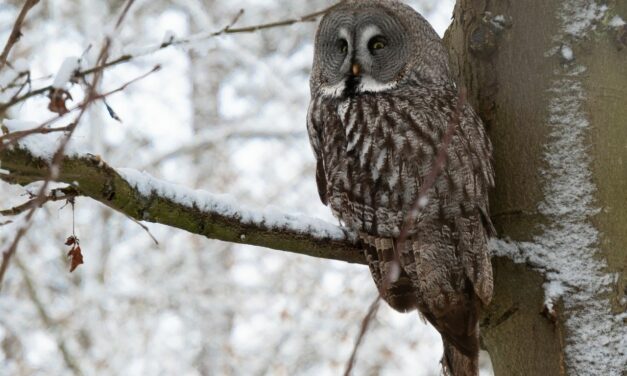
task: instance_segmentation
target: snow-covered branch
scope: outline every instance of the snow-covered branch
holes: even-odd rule
[[[253,210],[240,206],[230,197],[187,188],[160,180],[145,173],[130,169],[115,169],[109,166],[97,156],[88,154],[64,157],[57,180],[71,185],[82,195],[98,201],[115,210],[137,220],[157,223],[178,228],[214,239],[237,243],[254,245],[318,257],[356,263],[365,262],[356,244],[356,236],[337,226],[317,219],[296,215],[285,214],[270,210]],[[0,150],[1,166],[11,173],[0,177],[9,183],[25,185],[44,179],[49,173],[47,160],[34,155],[22,146]]]

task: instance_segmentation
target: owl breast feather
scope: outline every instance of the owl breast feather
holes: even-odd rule
[[[424,137],[432,138],[437,136],[437,130],[428,129],[428,124],[411,124],[424,119],[406,113],[411,103],[394,103],[382,95],[376,94],[364,94],[342,100],[320,101],[326,112],[332,115],[326,117],[322,137],[322,143],[329,196],[329,203],[334,213],[350,227],[371,233],[388,236],[398,235],[400,225],[406,212],[412,205],[426,171],[425,161],[434,155],[433,141]],[[417,132],[416,126],[425,128]]]
[[[345,224],[353,229],[382,236],[397,236],[405,216],[414,204],[421,186],[431,171],[444,134],[453,117],[457,96],[454,88],[413,86],[409,88],[337,98],[321,95],[313,97],[309,115],[318,145],[318,153],[323,165],[324,187],[318,187],[324,191],[332,210]],[[476,213],[478,207],[487,206],[487,187],[491,184],[492,174],[489,162],[489,145],[480,121],[470,107],[466,106],[448,149],[445,167],[428,192],[429,200],[416,219],[415,227],[430,219],[449,221],[467,214]]]

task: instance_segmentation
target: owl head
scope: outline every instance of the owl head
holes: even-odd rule
[[[448,55],[438,35],[424,18],[410,7],[396,0],[348,0],[326,14],[321,21],[318,27],[315,40],[314,61],[310,83],[312,94],[317,93],[336,98],[371,92],[380,92],[392,89],[407,80],[411,74],[414,79],[422,79],[429,82],[444,80],[449,80]]]

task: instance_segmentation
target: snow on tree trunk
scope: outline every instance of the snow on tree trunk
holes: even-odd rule
[[[493,242],[495,254],[496,296],[482,322],[484,343],[491,355],[496,375],[522,374],[621,375],[627,367],[627,339],[625,286],[627,243],[625,200],[627,177],[625,165],[627,130],[627,73],[624,18],[627,14],[627,4],[613,1],[601,3],[585,0],[506,2],[460,0],[455,10],[455,20],[445,37],[461,82],[467,86],[489,129],[494,144],[497,186],[492,199],[492,212],[501,239]]]

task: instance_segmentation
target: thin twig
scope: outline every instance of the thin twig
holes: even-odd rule
[[[410,210],[406,213],[401,230],[393,250],[395,267],[396,266],[400,272],[400,260],[399,249],[402,249],[417,216],[422,208],[426,205],[427,193],[432,187],[445,166],[448,148],[457,129],[461,121],[461,114],[465,105],[466,97],[465,88],[461,87],[459,91],[457,101],[456,108],[450,123],[447,128],[439,146],[438,152],[429,173],[421,186],[415,201]],[[363,320],[360,333],[347,366],[344,376],[348,376],[352,369],[356,354],[367,329],[369,323],[373,318],[381,298],[380,294],[372,304],[366,316]],[[384,280],[384,290],[394,281],[389,279],[394,278],[391,272]]]
[[[131,61],[138,58],[168,47],[184,45],[212,38],[226,34],[249,33],[261,30],[273,28],[289,26],[294,24],[313,21],[320,16],[325,14],[341,4],[345,1],[343,0],[334,5],[318,11],[296,18],[268,23],[238,28],[231,27],[239,18],[240,14],[237,15],[231,23],[219,31],[199,33],[183,39],[173,39],[162,43],[152,48],[145,48],[147,52],[132,54],[124,54],[106,63],[101,64],[97,64],[93,67],[76,73],[73,78],[80,78],[117,65]],[[43,94],[51,90],[52,86],[51,85],[34,90],[12,99],[5,103],[0,104],[0,112],[31,97]]]
[[[22,89],[24,85],[29,84],[31,80],[30,75],[30,71],[28,70],[24,70],[26,71],[20,71],[16,72],[17,74],[13,79],[4,86],[0,86],[0,92],[5,92],[6,90],[18,87]],[[18,82],[23,76],[26,76],[26,81],[22,83]]]
[[[34,283],[30,276],[30,273],[26,266],[19,257],[16,257],[16,264],[22,273],[29,297],[35,306],[42,322],[47,330],[55,330],[58,326],[57,324],[49,315],[44,304],[37,293]],[[58,348],[67,366],[77,375],[82,375],[83,373],[78,364],[75,357],[70,353],[62,336],[57,333],[53,333],[53,337],[56,339]]]
[[[23,76],[26,76],[26,80],[21,84],[19,85],[19,89],[13,94],[12,99],[20,95],[25,87],[28,87],[29,91],[32,87],[32,83],[30,70],[20,72],[16,78],[16,81]],[[9,88],[8,86],[7,89]]]
[[[26,0],[16,20],[10,35],[4,48],[0,56],[0,72],[4,67],[6,63],[9,53],[12,48],[18,41],[22,35],[21,31],[21,27],[24,21],[27,14],[33,6],[34,7],[40,0]]]
[[[139,225],[143,230],[144,229],[158,247],[159,243],[155,236],[151,233],[150,229],[139,221],[127,215],[127,218]]]
[[[103,71],[99,71],[95,73],[84,101],[79,113],[74,122],[69,125],[66,133],[53,156],[48,173],[35,199],[31,208],[25,217],[25,224],[19,228],[15,237],[8,249],[3,252],[2,259],[0,266],[0,290],[2,287],[2,282],[11,258],[15,252],[20,241],[32,224],[32,218],[35,212],[39,207],[38,203],[44,200],[46,191],[50,183],[57,177],[63,160],[65,149],[82,118],[90,104],[94,102],[98,97],[96,90],[102,78]],[[106,37],[96,62],[96,66],[106,63],[106,62],[111,41],[109,37]],[[127,13],[129,5],[127,5],[124,10],[119,19],[120,23]],[[127,1],[132,4],[134,0]]]
[[[103,99],[109,96],[124,90],[129,86],[145,78],[149,75],[158,71],[161,67],[157,64],[153,69],[133,79],[114,89],[104,93],[98,94],[93,94],[91,97],[87,96],[84,101],[62,114],[60,114],[40,124],[34,128],[26,130],[12,132],[2,136],[0,136],[0,151],[5,147],[14,145],[19,140],[27,136],[34,134],[45,134],[57,132],[68,132],[73,130],[77,121],[75,121],[66,126],[54,128],[46,128],[52,123],[78,110],[82,113],[85,108],[96,100]]]
[[[115,26],[115,30],[117,31],[121,25],[123,21],[127,15],[130,8],[134,2],[136,0],[128,0],[125,5],[123,10],[117,20]]]
[[[231,21],[231,22],[222,29],[222,32],[226,32],[230,29],[237,23],[240,18],[244,13],[244,9],[240,9],[238,13],[236,15]]]
[[[0,113],[4,112],[6,109],[31,97],[43,94],[52,89],[51,85],[38,89],[29,91],[21,96],[18,96],[13,98],[7,102],[0,105]]]
[[[294,18],[256,25],[237,28],[228,27],[228,26],[220,30],[212,32],[199,33],[186,38],[174,40],[168,43],[161,44],[160,48],[166,47],[172,45],[183,45],[208,39],[226,34],[249,33],[267,29],[289,26],[299,23],[310,22],[315,20],[319,17],[329,12],[342,4],[346,0],[342,0],[337,3],[319,11],[314,12],[297,18]],[[234,21],[237,21],[238,16]]]
[[[359,333],[354,345],[353,350],[349,359],[347,363],[345,371],[343,376],[349,376],[351,373],[356,359],[357,353],[368,329],[371,322],[375,317],[379,307],[381,299],[381,297],[379,294],[372,303],[369,308],[368,312],[362,321]]]
[[[38,196],[39,201],[45,196],[45,192],[50,182],[58,172],[58,167],[63,157],[65,148],[84,113],[86,109],[98,96],[95,91],[102,75],[103,69],[138,57],[129,55],[122,56],[107,64],[107,56],[110,43],[110,39],[106,38],[94,68],[90,68],[95,75],[83,105],[79,107],[81,111],[74,122],[68,126],[67,133],[53,157],[51,166],[49,170],[49,176],[45,179]],[[206,35],[200,35],[193,39],[180,40],[160,46],[156,49],[161,49],[173,45],[180,45],[224,34],[254,32],[258,30],[291,25],[297,23],[311,21],[340,5],[343,1],[323,10],[306,15],[299,18],[241,28],[228,28]],[[0,287],[11,257],[14,253],[20,240],[29,229],[32,217],[38,206],[34,205],[25,217],[25,224],[19,228],[15,237],[8,249],[3,252],[3,258],[0,267]],[[28,93],[7,103],[0,106],[0,112],[11,106],[32,96],[49,91],[53,87],[49,86]],[[128,9],[128,4],[121,15],[119,20],[123,19]],[[123,89],[128,85],[122,87],[106,94],[108,95]],[[151,73],[159,68],[155,67]],[[130,4],[134,0],[129,0]]]
[[[215,145],[226,140],[237,139],[249,140],[252,139],[285,139],[302,137],[306,131],[290,131],[258,130],[250,130],[243,127],[240,129],[234,126],[227,127],[223,126],[218,126],[218,132],[212,131],[208,138],[198,134],[190,143],[156,157],[149,162],[145,164],[146,167],[151,166],[156,166],[169,159],[186,155],[192,154],[198,151],[204,151],[209,150]]]
[[[25,212],[30,209],[35,205],[37,205],[40,207],[44,204],[48,202],[52,202],[66,200],[76,197],[80,194],[75,188],[71,187],[65,187],[67,188],[53,189],[50,194],[45,196],[39,200],[36,198],[30,200],[22,204],[9,209],[0,210],[0,216],[13,216],[18,215]]]
[[[26,233],[30,227],[31,223],[31,219],[34,214],[37,207],[38,207],[37,199],[32,202],[32,206],[28,212],[24,220],[24,224],[18,228],[17,232],[12,242],[8,248],[3,252],[2,257],[2,262],[0,265],[0,291],[2,288],[2,282],[12,256],[13,256],[21,239]]]
[[[420,211],[426,204],[428,197],[428,192],[433,186],[437,178],[440,174],[445,166],[446,162],[448,147],[461,121],[461,116],[466,100],[466,90],[462,87],[459,91],[457,101],[457,105],[450,124],[449,124],[443,137],[436,157],[429,173],[425,179],[419,191],[415,201],[411,208],[404,218],[403,224],[396,244],[395,250],[402,247],[409,234],[410,230],[414,224],[416,218]]]
[[[125,83],[117,88],[107,92],[100,94],[94,95],[94,100],[102,99],[107,97],[118,92],[125,90],[130,85],[135,83],[160,70],[161,66],[156,64],[151,70]]]
[[[18,131],[14,131],[0,137],[0,150],[6,146],[10,146],[15,141],[26,137],[33,134],[45,134],[68,131],[70,129],[70,125],[54,128],[48,128],[45,126],[49,124],[43,124],[31,129]],[[55,118],[56,121],[61,116]]]

